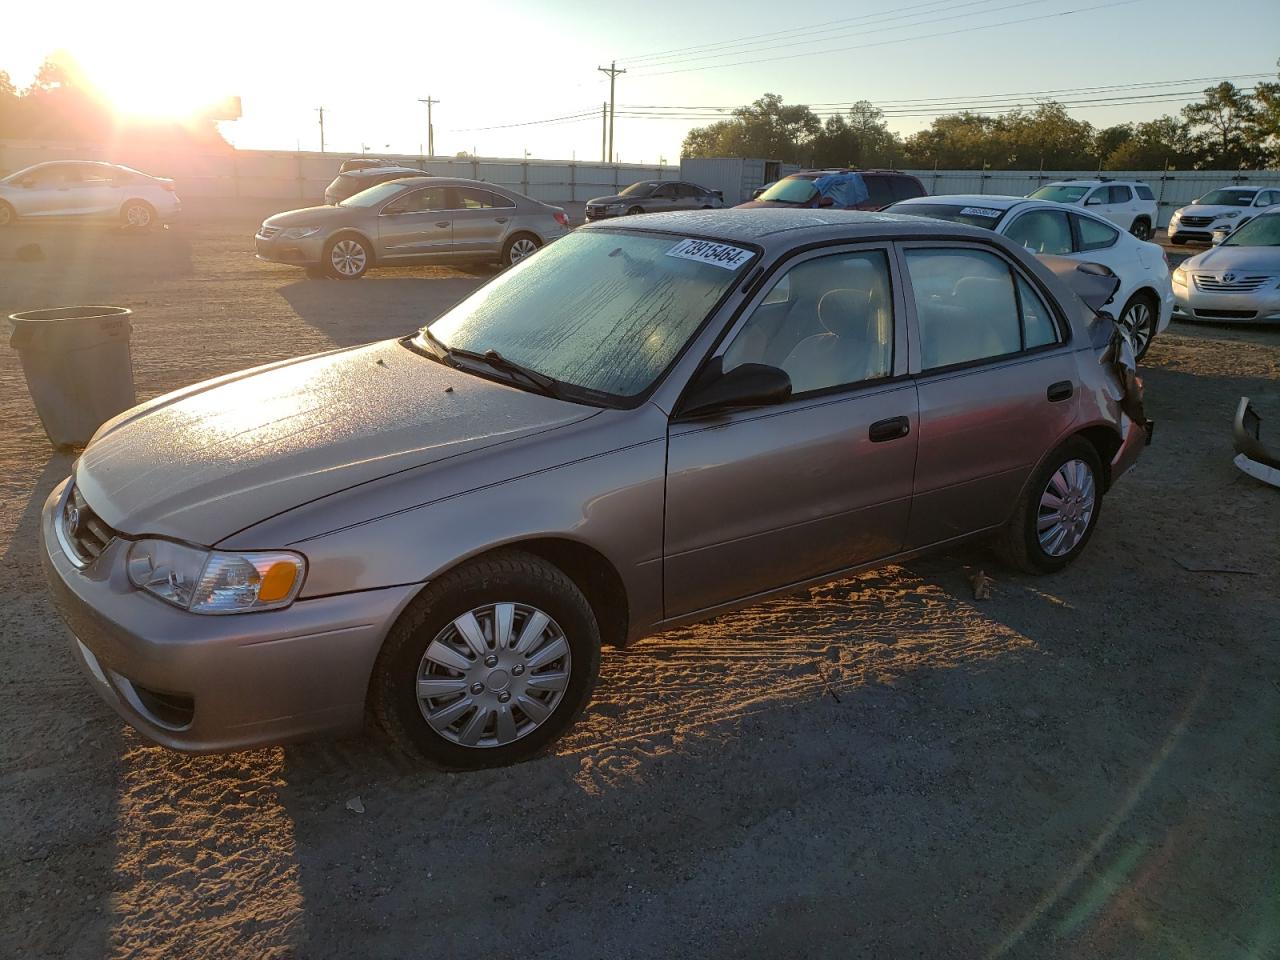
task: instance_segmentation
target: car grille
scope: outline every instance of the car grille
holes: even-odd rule
[[[1196,317],[1204,319],[1236,320],[1253,319],[1258,315],[1256,310],[1228,310],[1206,309],[1195,309]]]
[[[1183,216],[1179,222],[1179,226],[1198,227],[1206,227],[1213,221],[1214,217],[1200,216]]]
[[[1230,280],[1210,274],[1193,274],[1196,285],[1199,289],[1207,292],[1230,293],[1246,293],[1256,291],[1273,278],[1265,275],[1235,276]]]
[[[73,559],[85,565],[98,557],[105,548],[118,534],[103,522],[87,503],[74,485],[58,519],[59,527],[64,543],[73,553]]]
[[[280,232],[281,228],[263,225],[257,235],[263,239],[270,239]]]
[[[601,207],[592,207],[588,206],[585,210],[585,215],[587,219],[594,219],[603,216],[605,212],[605,208]]]

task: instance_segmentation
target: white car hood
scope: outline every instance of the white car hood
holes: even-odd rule
[[[1193,257],[1184,262],[1183,267],[1186,272],[1203,271],[1221,272],[1226,271],[1243,272],[1253,274],[1280,274],[1280,247],[1244,246],[1224,246],[1220,245]]]
[[[254,523],[313,500],[400,471],[572,423],[599,412],[595,409],[530,393],[447,367],[412,351],[395,340],[289,362],[187,388],[130,411],[105,426],[77,462],[74,476],[87,502],[111,527],[130,535],[156,534],[209,546]]]
[[[1250,214],[1252,208],[1229,205],[1188,205],[1175,211],[1175,215],[1179,217],[1187,216],[1216,218],[1232,212],[1238,213],[1242,217]]]

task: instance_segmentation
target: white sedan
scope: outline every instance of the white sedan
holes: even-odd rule
[[[117,222],[128,228],[145,229],[175,218],[182,208],[171,179],[155,177],[120,165],[91,161],[50,161],[27,167],[0,180],[0,227],[7,227],[19,219],[95,218]]]
[[[1038,254],[1056,255],[1101,264],[1112,270],[1122,281],[1110,303],[1121,307],[1109,309],[1130,333],[1138,358],[1143,355],[1156,335],[1168,327],[1173,311],[1174,301],[1169,266],[1160,246],[1140,240],[1099,216],[1070,205],[1021,197],[982,195],[924,196],[902,201],[887,207],[887,212],[936,218],[994,230]]]

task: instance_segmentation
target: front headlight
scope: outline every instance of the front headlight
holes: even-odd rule
[[[322,229],[318,226],[311,227],[296,227],[286,228],[281,234],[281,238],[294,240],[301,239],[314,235]]]
[[[1172,283],[1175,285],[1186,286],[1186,273],[1183,266],[1179,265],[1174,270],[1172,274]]]
[[[131,545],[127,560],[128,576],[134,586],[178,607],[199,614],[223,614],[273,609],[288,606],[296,598],[305,577],[306,561],[301,555],[286,551],[260,551],[237,553],[210,551],[162,540],[140,540]]]

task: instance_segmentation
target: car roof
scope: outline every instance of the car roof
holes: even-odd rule
[[[945,236],[960,239],[987,239],[992,235],[990,231],[951,222],[896,214],[830,209],[732,208],[726,210],[676,211],[636,216],[621,220],[598,221],[577,229],[584,230],[619,230],[687,234],[727,241],[766,244],[772,238],[798,231],[808,231],[815,241],[846,238],[852,240],[890,235],[904,238]]]
[[[356,168],[346,171],[343,175],[350,176],[362,176],[381,175],[402,170],[421,176],[430,176],[426,172],[416,168],[388,164],[382,165]]]
[[[543,203],[503,184],[465,178],[455,178],[434,176],[417,171],[413,171],[415,175],[401,177],[391,181],[407,185],[437,186],[460,186],[499,192],[512,197],[522,198],[537,203]]]
[[[1001,210],[1007,210],[1018,204],[1050,204],[1054,206],[1063,206],[1052,202],[1022,197],[999,195],[952,195],[941,194],[909,198],[896,202],[894,206],[901,206],[944,202],[952,204],[978,206]]]
[[[1258,191],[1268,189],[1280,189],[1280,186],[1274,185],[1270,186],[1264,185],[1234,184],[1215,188],[1205,192],[1230,191]]]
[[[1080,178],[1054,181],[1041,186],[1067,186],[1071,185],[1078,186],[1121,185],[1149,185],[1144,181],[1135,179],[1113,178]]]

